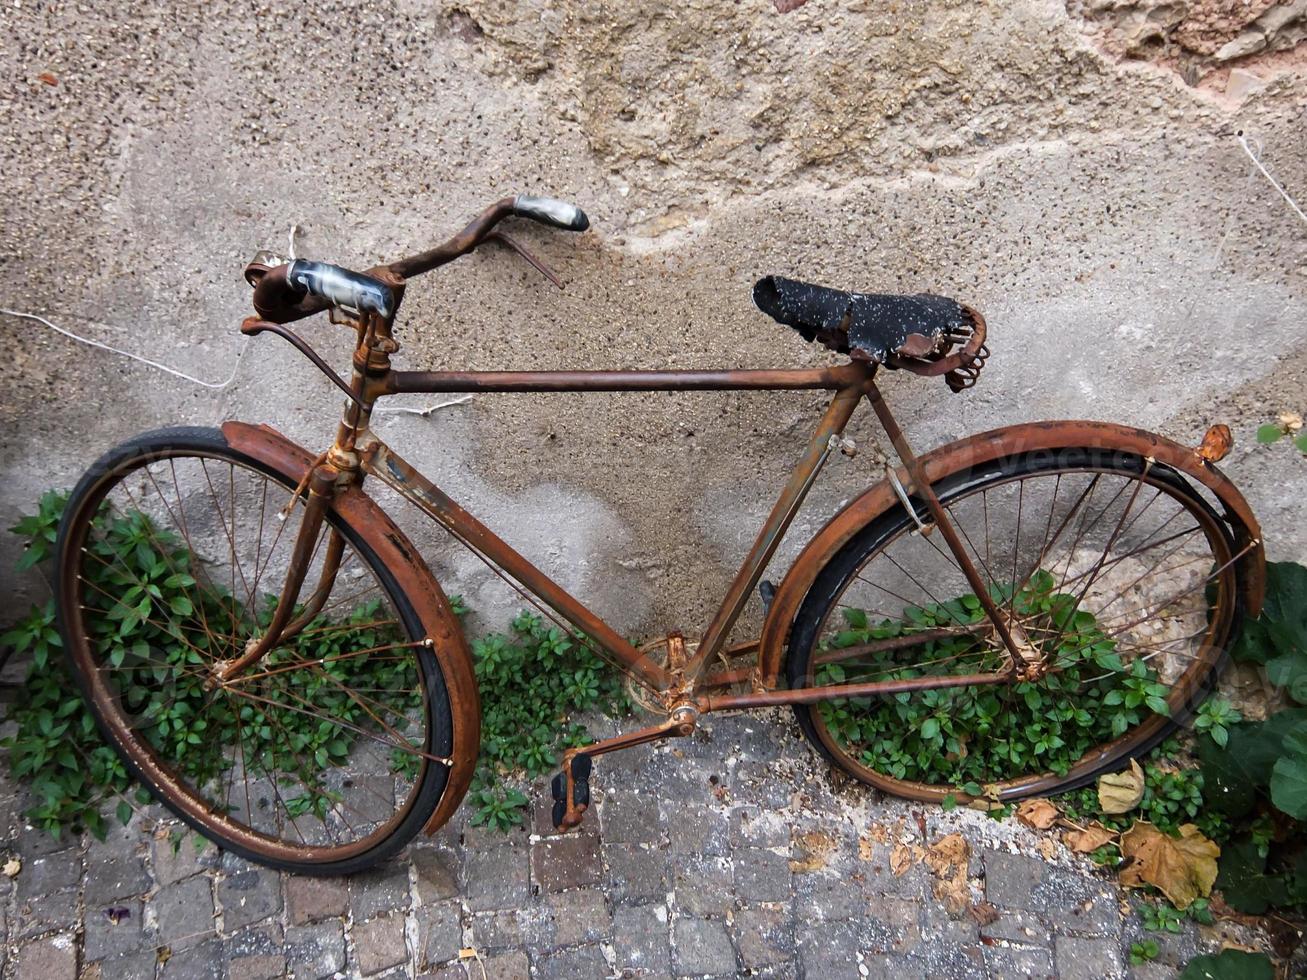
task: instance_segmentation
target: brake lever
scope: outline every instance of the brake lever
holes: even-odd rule
[[[563,283],[559,279],[544,263],[513,238],[501,231],[494,231],[485,236],[484,241],[497,241],[513,250],[560,290],[564,289]]]

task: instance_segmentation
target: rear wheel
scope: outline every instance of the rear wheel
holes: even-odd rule
[[[323,604],[295,634],[226,682],[218,675],[271,620],[303,513],[292,477],[231,449],[216,429],[172,429],[145,435],[110,452],[93,466],[71,496],[60,530],[59,624],[71,669],[102,731],[133,772],[163,804],[222,847],[270,866],[314,874],[342,874],[362,869],[395,853],[421,828],[439,800],[447,779],[453,729],[444,679],[411,603],[359,531],[330,510],[300,596],[307,601],[334,546],[341,550],[339,570]]]
[[[1007,649],[989,624],[977,597],[937,530],[923,533],[900,505],[869,523],[823,568],[800,609],[791,634],[787,666],[790,687],[917,680],[937,687],[796,706],[803,733],[831,760],[856,777],[895,795],[937,801],[951,793],[1003,800],[1073,788],[1160,743],[1210,692],[1241,618],[1234,546],[1228,529],[1202,496],[1175,470],[1133,454],[1081,447],[1022,455],[944,476],[933,486],[991,597],[1019,640],[1026,677],[1010,680]],[[951,684],[947,678],[979,675],[988,682]],[[928,525],[924,501],[916,509]]]

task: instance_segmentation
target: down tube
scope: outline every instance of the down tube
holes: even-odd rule
[[[378,439],[360,449],[362,469],[396,491],[478,553],[500,568],[553,610],[598,644],[646,684],[659,691],[667,690],[672,684],[671,676],[612,629],[607,623],[576,599]]]

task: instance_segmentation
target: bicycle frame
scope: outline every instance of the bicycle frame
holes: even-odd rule
[[[395,372],[387,386],[394,392],[458,393],[463,392],[556,392],[830,390],[834,394],[807,446],[731,584],[717,612],[705,630],[699,648],[677,677],[644,655],[595,614],[475,518],[371,433],[359,446],[361,470],[387,484],[476,551],[504,571],[570,623],[594,640],[602,649],[652,689],[690,696],[708,664],[720,651],[822,467],[838,445],[841,436],[858,403],[874,386],[874,367],[854,363],[843,367],[806,370],[603,372]]]

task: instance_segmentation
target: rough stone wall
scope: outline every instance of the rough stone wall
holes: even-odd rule
[[[579,238],[528,226],[516,231],[567,280],[560,293],[504,252],[488,249],[411,286],[399,330],[407,366],[488,368],[788,366],[827,360],[750,307],[752,279],[773,272],[869,290],[927,290],[954,295],[987,313],[994,353],[977,389],[954,397],[938,382],[891,377],[887,392],[920,446],[1008,422],[1056,416],[1120,419],[1195,442],[1209,422],[1228,421],[1238,441],[1227,467],[1263,518],[1272,557],[1307,559],[1302,493],[1307,461],[1251,445],[1256,425],[1302,403],[1307,384],[1307,229],[1256,171],[1234,137],[1247,132],[1286,189],[1307,200],[1301,2],[893,2],[813,0],[784,15],[768,2],[487,3],[23,3],[0,8],[0,301],[208,378],[225,378],[242,344],[235,330],[250,301],[239,271],[257,247],[280,247],[298,222],[300,254],[359,267],[431,244],[502,193],[523,189],[573,198],[589,211],[595,229]],[[430,417],[383,416],[380,434],[580,595],[631,633],[702,627],[821,408],[814,394],[483,396]],[[267,419],[313,448],[330,438],[340,399],[305,361],[274,339],[253,342],[230,389],[212,393],[67,341],[31,323],[0,318],[13,369],[0,400],[5,474],[0,519],[6,526],[48,485],[69,485],[101,450],[145,426]],[[794,529],[799,539],[875,476],[865,458],[832,464]],[[472,561],[423,533],[441,577],[485,610],[498,603]],[[324,324],[305,332],[343,365],[349,338]],[[870,419],[858,416],[851,435],[872,442]],[[39,580],[22,580],[17,599],[41,595]]]

